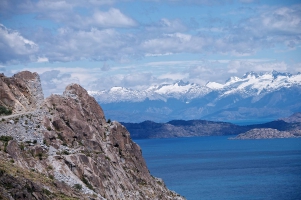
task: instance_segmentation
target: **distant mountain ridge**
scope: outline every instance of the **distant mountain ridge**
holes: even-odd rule
[[[242,126],[230,123],[224,122],[219,122],[203,120],[175,120],[165,123],[158,123],[150,121],[146,121],[139,123],[128,123],[120,122],[130,131],[132,139],[143,139],[162,138],[185,137],[213,136],[229,135],[237,135],[237,137],[230,139],[255,139],[278,138],[301,137],[301,113],[296,113],[287,118],[277,120],[266,123]]]
[[[114,87],[108,90],[96,91],[88,91],[102,106],[107,115],[111,118],[121,121],[141,122],[147,120],[157,121],[161,122],[176,119],[201,119],[223,121],[228,120],[270,118],[275,119],[290,115],[293,113],[301,111],[301,73],[296,74],[284,73],[274,71],[266,73],[247,72],[243,77],[231,77],[223,84],[213,82],[209,82],[204,86],[193,83],[179,81],[173,84],[167,84],[152,86],[144,90],[136,90],[120,87]]]

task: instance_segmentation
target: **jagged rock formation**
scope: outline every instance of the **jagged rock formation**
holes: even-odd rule
[[[245,133],[240,134],[233,138],[229,138],[232,139],[264,139],[281,138],[292,138],[297,137],[289,132],[285,131],[279,131],[275,129],[267,128],[262,128],[260,129],[253,129]]]
[[[5,77],[4,74],[0,74],[0,106],[2,106],[12,110],[13,113],[24,112],[30,111],[38,108],[44,99],[44,95],[43,94],[39,76],[37,73],[32,73],[28,71],[24,71],[16,74],[12,77]]]
[[[14,180],[13,173],[3,169],[0,178],[8,179],[16,183],[19,188],[23,188],[26,199],[47,199],[61,199],[60,195],[65,195],[77,199],[170,199],[185,199],[166,188],[162,180],[151,176],[147,168],[139,146],[131,140],[130,134],[125,127],[117,122],[111,122],[107,123],[103,111],[96,101],[80,85],[72,84],[67,87],[63,95],[52,95],[40,103],[38,92],[40,87],[38,77],[27,71],[21,80],[30,80],[31,85],[36,88],[27,87],[20,92],[14,93],[7,88],[4,84],[6,94],[15,94],[9,96],[11,105],[21,104],[25,109],[14,109],[15,113],[37,108],[29,113],[7,119],[3,119],[0,123],[0,148],[4,151],[1,159],[7,163],[9,159],[17,171],[34,172],[38,176],[44,177],[49,182],[38,181],[39,188],[24,190],[25,183],[34,184],[36,179],[19,175]],[[14,199],[12,190],[0,184],[2,196]],[[26,99],[21,101],[18,95],[22,95],[28,99],[28,107],[26,107]],[[21,90],[16,83],[15,92]],[[3,81],[10,79],[2,76]],[[37,106],[30,106],[35,101]]]

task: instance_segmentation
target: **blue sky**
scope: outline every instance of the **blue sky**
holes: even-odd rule
[[[301,72],[301,2],[290,0],[285,1],[237,0],[142,0],[138,1],[130,0],[74,0],[70,1],[56,0],[1,0],[0,5],[0,72],[4,73],[9,76],[24,69],[40,73],[46,96],[52,93],[61,93],[67,84],[74,82],[79,83],[89,90],[96,90],[107,89],[114,86],[119,86],[142,89],[154,84],[171,83],[181,80],[197,83],[203,85],[210,81],[223,82],[231,76],[241,76],[248,71],[265,72],[274,70],[293,73]]]

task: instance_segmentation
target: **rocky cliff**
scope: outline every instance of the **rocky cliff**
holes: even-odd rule
[[[43,102],[44,98],[41,85],[39,75],[36,73],[32,73],[28,71],[24,71],[14,75],[13,77],[5,77],[4,74],[0,74],[0,106],[6,107],[8,109],[12,110],[13,113],[17,113],[31,111],[39,107],[42,102]]]
[[[166,188],[162,180],[151,176],[147,168],[139,146],[131,140],[130,134],[124,126],[117,122],[107,122],[102,109],[95,100],[80,85],[72,84],[67,87],[63,95],[52,95],[44,100],[40,100],[43,96],[38,75],[30,72],[22,72],[11,78],[1,77],[1,91],[5,94],[0,96],[1,104],[12,109],[15,114],[2,119],[0,123],[0,147],[2,151],[0,157],[0,195],[5,199],[117,199],[182,199],[184,198]],[[14,188],[19,188],[17,194]]]

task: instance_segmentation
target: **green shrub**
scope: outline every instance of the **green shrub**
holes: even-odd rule
[[[82,179],[83,183],[90,189],[93,190],[93,187],[83,175]]]
[[[77,190],[81,190],[82,189],[82,185],[80,184],[75,184],[73,187]]]
[[[0,140],[4,142],[7,142],[13,139],[11,136],[2,136],[4,135],[0,136]]]
[[[59,133],[58,134],[58,139],[61,139],[59,140],[64,141],[65,140],[64,136]]]
[[[19,146],[22,151],[25,149],[24,143],[21,143]]]
[[[68,155],[69,155],[69,152],[65,150],[61,152],[63,153],[61,154]]]
[[[47,196],[51,195],[51,192],[47,189],[44,188],[43,191],[43,193],[47,195]]]
[[[12,114],[12,110],[10,109],[5,108],[7,107],[1,106],[0,107],[0,115],[5,114],[3,115],[8,115]]]
[[[43,154],[42,153],[38,153],[38,156],[41,161],[43,157]]]
[[[13,139],[11,136],[0,136],[0,141],[3,141],[4,143],[4,152],[8,153],[7,152],[6,148],[7,146],[9,141]]]

